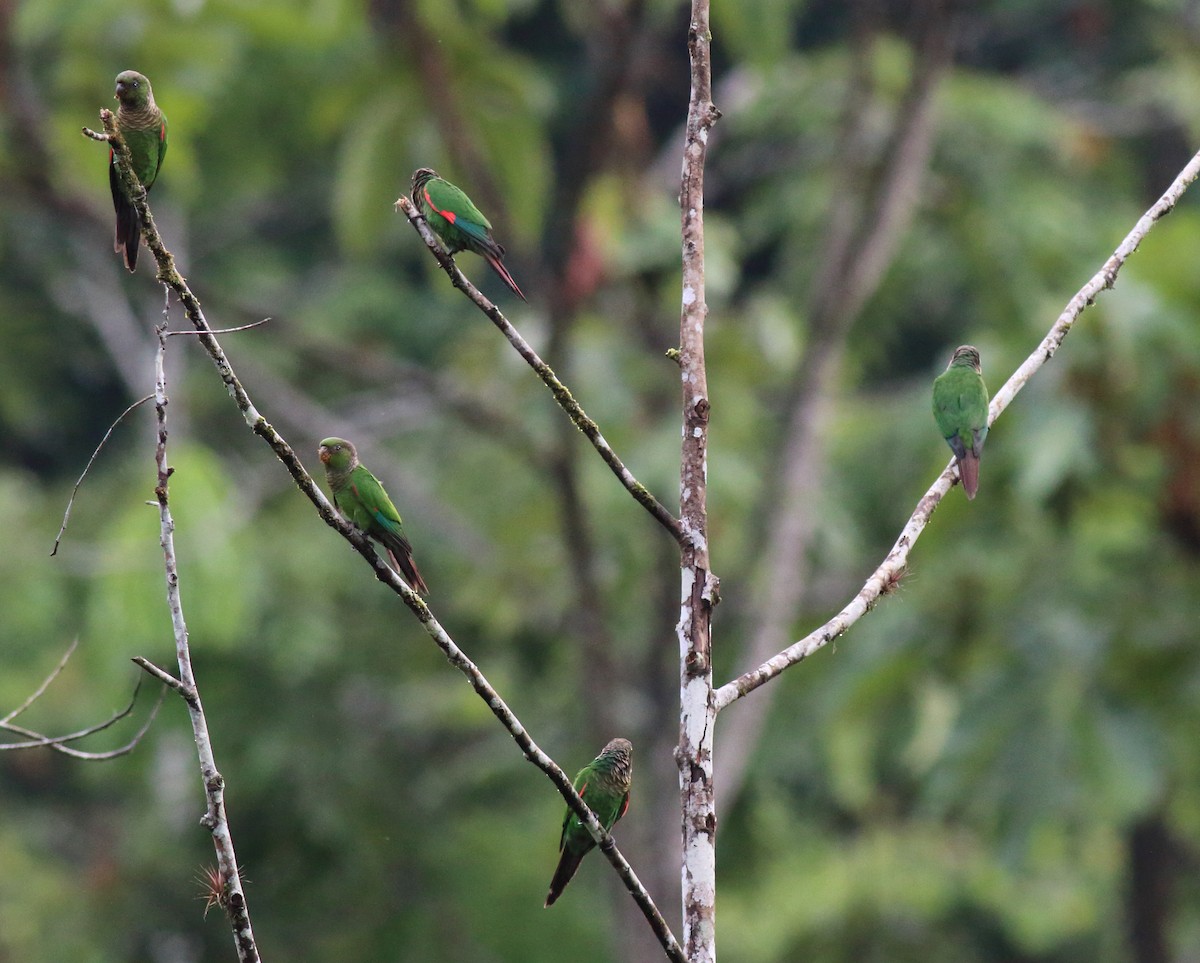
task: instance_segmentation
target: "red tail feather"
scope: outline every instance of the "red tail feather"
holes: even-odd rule
[[[508,271],[498,257],[488,252],[481,252],[491,267],[501,278],[512,291],[524,301],[528,303],[526,298]]]
[[[971,450],[967,450],[963,458],[958,461],[959,472],[964,491],[968,499],[974,499],[978,489],[979,473],[979,459]]]

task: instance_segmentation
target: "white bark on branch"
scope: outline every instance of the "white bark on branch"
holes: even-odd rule
[[[891,550],[860,591],[842,610],[822,626],[753,669],[720,687],[716,693],[716,706],[719,711],[777,676],[787,668],[803,660],[843,633],[869,611],[902,577],[912,548],[928,523],[936,507],[958,478],[956,464],[952,461],[921,499]],[[1200,172],[1200,153],[1196,153],[1168,189],[1143,215],[1100,269],[1071,299],[1040,344],[992,397],[989,413],[989,425],[993,424],[1033,375],[1052,358],[1084,310],[1105,290],[1112,287],[1121,268],[1159,219],[1171,211]]]
[[[169,505],[169,479],[173,471],[167,461],[167,398],[164,360],[166,317],[157,331],[159,346],[155,358],[155,405],[157,420],[157,440],[156,449],[157,483],[155,492],[160,514],[160,544],[163,550],[168,600],[180,673],[178,683],[170,683],[182,696],[189,710],[208,808],[201,820],[212,836],[222,888],[217,900],[229,916],[239,960],[243,963],[256,963],[260,958],[252,929],[224,804],[224,780],[217,768],[206,720],[192,669],[187,626],[183,611],[173,538],[174,524]],[[169,291],[164,288],[164,294],[169,304]],[[152,673],[162,679],[162,673]]]
[[[718,600],[719,582],[711,570],[707,533],[707,457],[709,408],[704,351],[704,328],[706,317],[703,204],[703,184],[708,135],[720,114],[711,99],[709,0],[693,0],[688,37],[691,85],[681,177],[682,284],[679,355],[682,385],[683,431],[681,450],[680,518],[683,534],[681,545],[681,609],[677,632],[680,649],[680,734],[676,759],[679,764],[683,846],[682,895],[684,945],[689,963],[715,963],[715,846],[716,822],[713,777],[713,741],[716,710],[712,688],[711,613]]]

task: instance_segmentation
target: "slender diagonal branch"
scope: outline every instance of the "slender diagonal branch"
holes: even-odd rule
[[[79,759],[90,761],[111,759],[131,752],[141,740],[152,723],[162,702],[162,693],[146,720],[128,743],[116,749],[103,752],[90,752],[70,748],[66,744],[105,730],[130,715],[139,695],[141,684],[139,679],[128,704],[103,721],[73,732],[56,736],[48,736],[12,722],[20,715],[32,706],[47,690],[63,671],[78,645],[77,637],[71,644],[55,666],[42,682],[23,702],[0,719],[0,729],[27,737],[23,742],[0,743],[0,751],[47,747]]]
[[[146,395],[134,402],[121,412],[109,427],[89,459],[83,471],[77,480],[73,488],[67,504],[59,531],[55,539],[50,556],[55,556],[67,527],[74,500],[81,485],[95,460],[113,432],[123,419],[131,412],[144,403],[153,399],[153,395]],[[69,658],[70,652],[74,650],[74,643],[64,659]]]
[[[858,18],[865,23],[856,33],[839,154],[839,185],[833,189],[824,237],[828,238],[809,296],[809,340],[788,392],[786,425],[760,513],[767,525],[752,594],[754,618],[739,664],[759,664],[788,644],[791,623],[808,589],[813,561],[809,550],[820,520],[813,506],[817,504],[848,335],[863,306],[875,294],[899,248],[916,211],[936,129],[935,102],[940,83],[952,62],[955,19],[942,0],[922,0],[917,16],[922,33],[913,51],[913,65],[908,87],[895,109],[891,132],[878,159],[864,144],[867,119],[879,113],[871,79],[878,6],[869,0]],[[770,714],[771,690],[723,724],[718,776],[726,801],[736,799],[753,750]]]
[[[169,504],[169,480],[173,471],[167,461],[168,428],[166,415],[168,402],[165,373],[166,323],[165,319],[157,329],[158,347],[155,357],[155,403],[157,427],[156,457],[157,481],[155,492],[160,514],[160,544],[163,551],[168,605],[170,610],[179,672],[180,691],[188,706],[207,804],[207,811],[201,822],[211,833],[223,886],[222,903],[231,925],[239,960],[243,963],[256,963],[260,959],[241,882],[236,855],[224,804],[224,779],[218,770],[203,708],[192,668],[187,626],[183,610],[173,536],[175,527]],[[169,291],[163,290],[169,306]]]
[[[455,287],[462,291],[495,325],[550,390],[556,401],[590,442],[630,494],[679,542],[683,538],[680,523],[631,473],[603,436],[596,422],[590,418],[549,366],[538,355],[494,304],[469,281],[446,252],[423,217],[407,196],[401,196],[394,206],[409,219]]]
[[[668,956],[679,963],[687,963],[678,943],[654,903],[623,856],[573,788],[570,778],[535,742],[473,661],[458,647],[421,598],[379,557],[363,533],[342,518],[313,480],[286,439],[257,411],[205,318],[200,303],[175,267],[173,255],[163,246],[143,192],[131,172],[129,153],[119,138],[111,111],[101,110],[101,118],[114,151],[119,175],[129,191],[141,219],[143,237],[158,266],[157,278],[175,294],[248,427],[270,447],[304,495],[312,502],[322,520],[346,539],[374,571],[377,579],[391,589],[410,609],[451,664],[461,672],[512,737],[527,759],[544,773],[595,838],[642,912]],[[156,490],[164,513],[168,471],[165,460],[165,428],[161,428],[160,484]],[[180,692],[190,704],[197,697],[190,670],[184,674],[181,663]],[[218,866],[224,878],[241,893],[235,861]],[[157,375],[161,376],[162,340],[157,358]],[[182,623],[177,628],[186,644],[186,628]],[[214,782],[221,784],[221,776],[213,768]],[[164,538],[170,534],[164,524]],[[165,418],[165,393],[162,411]],[[244,896],[238,902],[244,907]]]
[[[152,724],[162,703],[165,690],[161,690],[158,700],[145,721],[135,734],[122,746],[104,752],[93,752],[76,749],[64,744],[106,729],[129,715],[136,700],[137,688],[128,706],[101,723],[63,736],[47,736],[11,722],[0,727],[5,730],[29,737],[29,742],[0,745],[0,749],[24,749],[44,746],[68,756],[85,761],[105,761],[129,754],[140,742]]]
[[[848,629],[874,607],[880,597],[892,588],[904,572],[910,552],[931,518],[935,508],[959,477],[953,460],[922,497],[891,550],[855,597],[828,622],[758,666],[720,687],[715,694],[718,711],[751,692],[815,652]],[[1070,300],[1043,340],[992,398],[989,413],[989,425],[996,421],[1034,374],[1052,358],[1080,316],[1099,294],[1113,286],[1121,268],[1158,221],[1173,209],[1189,186],[1200,176],[1200,153],[1196,153],[1168,189],[1143,215],[1104,264]]]
[[[37,688],[18,706],[0,719],[0,725],[7,724],[24,712],[45,692],[53,681],[61,674],[77,647],[80,640],[76,637],[56,665]]]

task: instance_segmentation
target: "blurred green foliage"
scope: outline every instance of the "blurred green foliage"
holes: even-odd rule
[[[676,917],[674,763],[676,566],[668,542],[588,450],[503,339],[450,287],[392,205],[416,166],[433,165],[468,190],[492,218],[531,305],[515,304],[477,258],[458,259],[558,370],[640,480],[671,505],[678,487],[677,369],[662,355],[677,339],[677,175],[687,88],[684,8],[667,2],[582,5],[563,0],[27,2],[2,5],[0,309],[3,325],[0,605],[0,715],[22,702],[77,635],[81,645],[65,671],[21,721],[48,733],[89,725],[120,706],[134,686],[133,655],[174,664],[154,509],[152,412],[136,411],[114,435],[77,498],[63,548],[47,557],[73,481],[112,418],[152,385],[148,334],[162,307],[149,265],[127,278],[113,254],[104,149],[82,138],[124,67],[146,72],[171,123],[171,149],[151,200],[162,231],[216,327],[273,319],[223,342],[257,404],[310,463],[318,438],[350,435],[403,512],[438,617],[501,691],[541,745],[572,772],[620,729],[640,747],[633,808],[616,835],[672,922]],[[774,683],[777,698],[739,794],[720,797],[718,934],[722,957],[748,961],[1154,961],[1154,947],[1130,939],[1139,885],[1162,884],[1162,933],[1176,960],[1199,955],[1200,628],[1200,208],[1191,196],[1152,235],[991,434],[975,503],[952,491],[921,540],[900,590],[834,645]],[[555,857],[561,802],[401,606],[322,523],[238,415],[197,344],[170,342],[172,497],[186,617],[258,940],[266,960],[603,960],[656,958],[599,858],[550,913],[540,907]],[[956,63],[938,93],[938,130],[915,221],[847,340],[813,550],[820,564],[793,637],[821,622],[860,587],[947,456],[929,415],[928,387],[957,343],[977,343],[995,390],[1190,155],[1200,123],[1196,11],[1183,1],[980,3],[965,11]],[[837,132],[852,70],[850,6],[823,0],[716,0],[713,11],[718,106],[708,174],[711,543],[724,598],[716,619],[717,679],[740,671],[779,435],[782,398],[808,343],[806,305],[841,164]],[[218,909],[204,917],[197,876],[212,859],[187,716],[172,698],[134,754],[89,765],[40,751],[0,755],[0,962],[231,959],[230,935]],[[865,151],[878,152],[915,63],[904,11],[881,5]],[[637,39],[604,149],[576,157],[601,118],[587,115],[624,21]],[[565,170],[578,171],[580,227],[561,278]],[[1143,826],[1165,841],[1150,881],[1134,869]],[[586,535],[595,590],[583,588],[569,513]],[[531,450],[574,465],[579,501]],[[118,746],[129,724],[85,746]]]

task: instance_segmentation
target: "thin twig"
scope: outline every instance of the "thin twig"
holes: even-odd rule
[[[959,478],[952,460],[920,500],[891,550],[855,597],[828,622],[763,663],[720,687],[716,693],[718,711],[751,692],[789,667],[803,660],[843,633],[874,607],[881,595],[886,594],[903,574],[909,554],[940,501]],[[1122,266],[1157,222],[1173,209],[1189,186],[1200,174],[1200,153],[1196,153],[1168,189],[1143,215],[1100,269],[1071,299],[1042,341],[992,398],[989,413],[989,426],[995,422],[1034,374],[1052,358],[1082,313],[1103,291],[1112,287]]]
[[[161,706],[164,690],[160,691],[159,697],[144,723],[129,741],[119,748],[103,752],[90,752],[71,748],[65,744],[104,730],[130,714],[140,691],[140,678],[129,704],[105,721],[75,732],[59,736],[46,736],[31,729],[8,722],[0,723],[0,729],[28,737],[28,742],[0,744],[0,750],[46,747],[75,758],[87,761],[103,761],[126,755],[136,747],[149,729]]]
[[[455,287],[462,291],[495,325],[550,390],[556,401],[590,442],[630,494],[680,543],[683,536],[679,521],[631,473],[603,436],[596,422],[590,418],[547,363],[543,361],[497,307],[476,288],[460,271],[452,258],[444,249],[425,220],[408,197],[401,195],[394,206],[408,218]]]
[[[148,395],[139,399],[127,407],[114,421],[109,427],[89,459],[83,471],[74,485],[65,510],[63,520],[53,546],[50,556],[55,556],[68,524],[70,514],[76,494],[98,455],[119,423],[133,410],[148,401],[152,400],[153,395]]]
[[[177,678],[143,657],[137,656],[130,659],[137,665],[153,677],[159,680],[166,686],[178,692],[185,700],[190,702],[194,690],[188,688]]]
[[[213,330],[209,333],[214,335],[219,334],[227,334],[240,332],[255,328],[268,322],[273,319],[267,317],[258,321],[235,327]],[[195,336],[203,333],[196,330],[175,330],[164,333],[166,337],[185,335]]]
[[[411,610],[450,663],[461,671],[512,737],[527,759],[548,776],[557,790],[583,820],[595,838],[603,838],[603,830],[587,810],[564,771],[536,745],[518,719],[481,672],[449,636],[420,597],[378,555],[360,530],[342,518],[313,480],[290,445],[256,409],[207,322],[199,302],[175,267],[173,255],[164,247],[143,193],[131,193],[142,223],[144,239],[158,266],[157,276],[178,298],[248,427],[270,447],[292,477],[298,488],[314,505],[322,520],[346,539],[374,571],[377,579],[387,585]],[[678,944],[650,897],[614,843],[611,853],[604,850],[666,951],[676,963],[687,963]],[[165,458],[165,386],[162,405],[155,404],[160,417],[159,485],[156,489],[164,519],[162,526],[164,541],[168,540],[173,527],[166,504],[168,470]],[[168,584],[174,621],[178,604],[178,575],[173,575],[173,547],[169,553]],[[132,179],[129,156],[122,143],[115,153],[117,168],[123,180]],[[205,776],[206,791],[223,787],[223,780],[214,767]],[[186,645],[186,629],[180,609],[176,631],[177,647]],[[111,111],[100,111],[106,130],[119,140]],[[188,660],[188,672],[181,667],[180,683],[195,690]],[[239,884],[237,905],[232,898],[228,908],[231,918],[237,906],[245,907]],[[156,357],[156,372],[160,380],[165,338]],[[221,874],[227,879],[231,864],[220,863]],[[211,812],[204,822],[209,826]]]
[[[28,696],[24,702],[0,720],[0,725],[4,725],[14,719],[22,713],[45,692],[54,679],[60,675],[69,660],[78,646],[79,640],[77,636],[72,641],[68,648],[55,667],[35,690]]]

